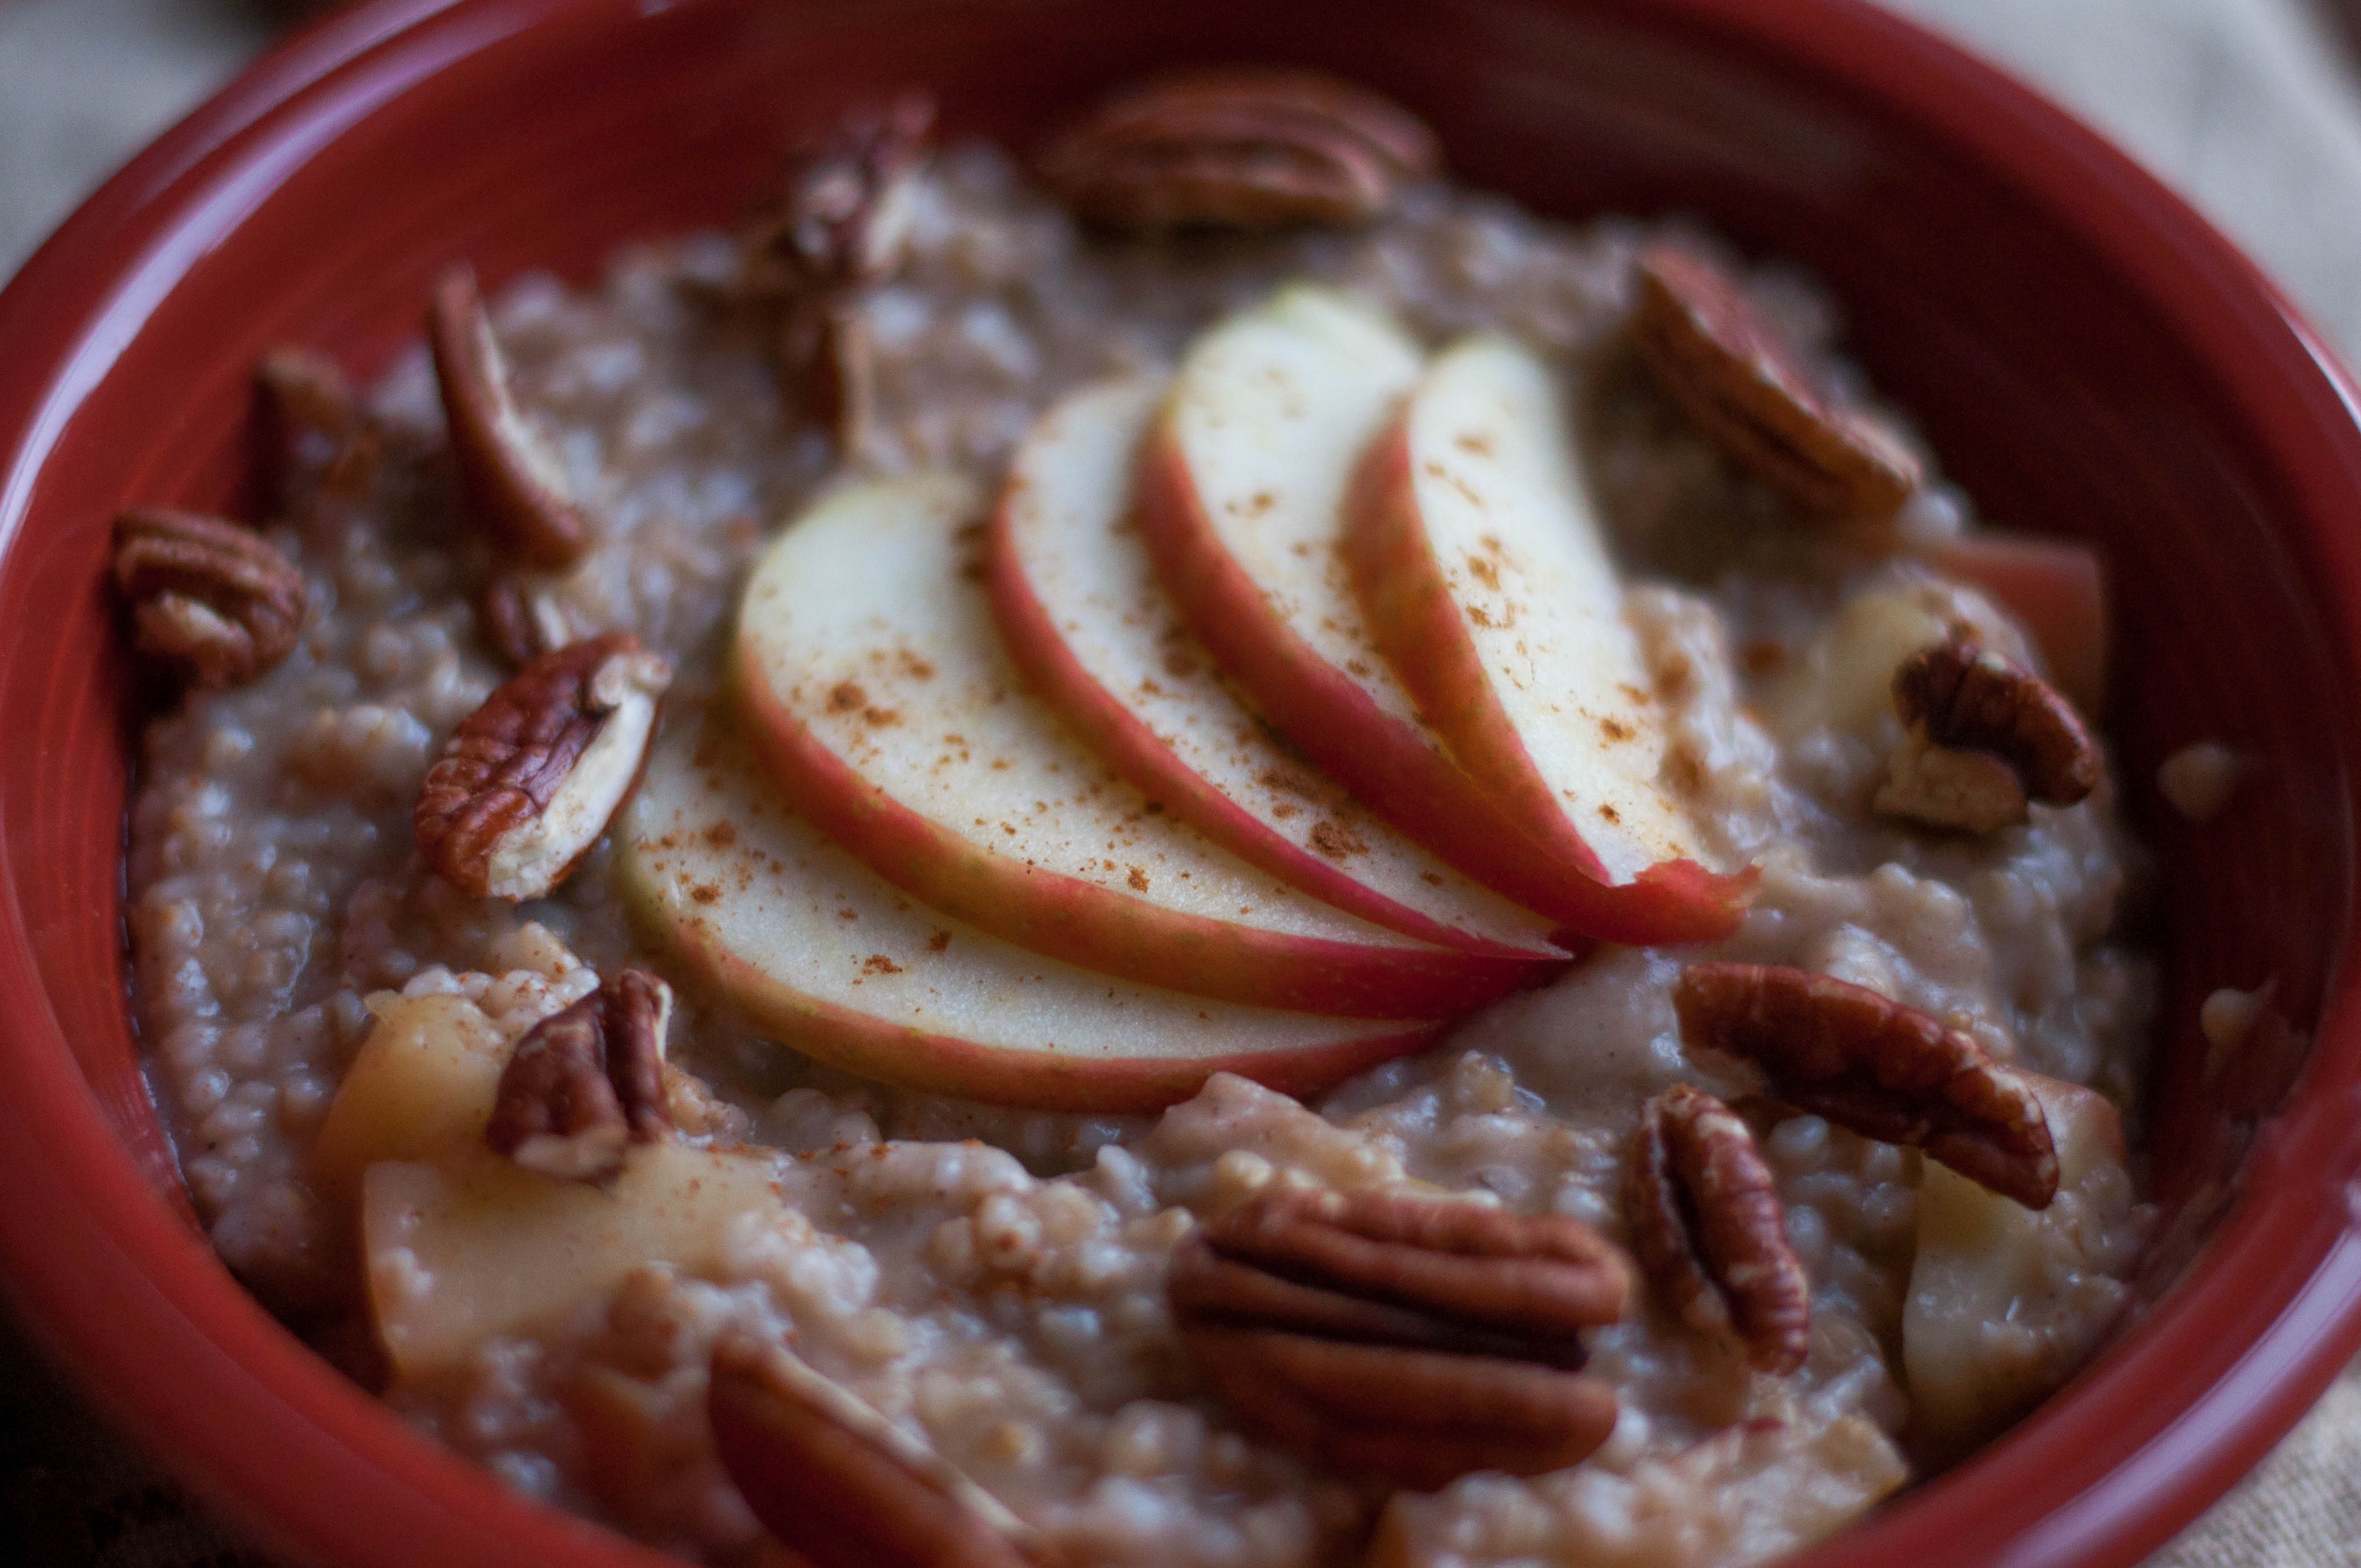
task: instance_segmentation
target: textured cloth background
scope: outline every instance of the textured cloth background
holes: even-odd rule
[[[1886,0],[2023,75],[2091,120],[2192,199],[2267,267],[2353,363],[2361,364],[2361,78],[2347,39],[2304,0]],[[0,0],[0,278],[5,278],[104,175],[232,73],[269,36],[263,8],[222,0]],[[0,1320],[0,1561],[19,1568],[265,1568],[110,1434]],[[2361,1364],[2357,1364],[2259,1470],[2154,1561],[2150,1568],[2361,1568]]]

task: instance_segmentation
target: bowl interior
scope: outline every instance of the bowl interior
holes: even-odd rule
[[[109,516],[135,499],[251,514],[251,364],[282,340],[319,345],[367,377],[417,331],[430,278],[463,257],[491,284],[528,265],[587,280],[620,241],[726,222],[761,186],[792,137],[852,101],[911,84],[939,94],[950,131],[1025,139],[1096,87],[1159,63],[1245,58],[1318,63],[1394,93],[1438,126],[1456,171],[1554,214],[1698,213],[1751,249],[1814,269],[1848,309],[1850,344],[1994,523],[2090,540],[2105,554],[2116,602],[2110,715],[2128,809],[2161,858],[2165,991],[2151,1135],[2154,1184],[2195,1235],[2309,1058],[2317,1083],[2355,1079],[2351,1030],[2311,1051],[2346,940],[2353,886],[2352,598],[2361,576],[2335,525],[2361,499],[2352,422],[2262,291],[2173,204],[2044,110],[1903,26],[1841,0],[1751,10],[1734,1],[1208,0],[1188,6],[1023,0],[1000,5],[481,0],[364,49],[402,6],[373,6],[280,60],[142,163],[0,303],[0,338],[31,345],[0,399],[0,432],[16,444],[0,478],[0,722],[21,744],[0,760],[0,830],[40,1009],[9,1029],[10,1061],[70,1058],[154,1190],[185,1204],[137,1069],[126,1014],[120,888],[127,763],[141,693],[117,650],[102,571]],[[2230,811],[2200,828],[2160,807],[2152,783],[2160,758],[2198,739],[2224,740],[2257,762]],[[2233,1059],[2209,1063],[2194,1019],[2209,990],[2269,980],[2279,1020]],[[1993,1505],[1973,1550],[2034,1530],[2096,1472],[2060,1449],[2037,1485]],[[357,1529],[278,1522],[282,1536],[341,1562],[396,1561]],[[227,1276],[179,1260],[164,1291],[182,1312],[233,1310]],[[485,1529],[544,1528],[491,1497]],[[1993,1491],[1991,1454],[1944,1484]],[[2194,1282],[2134,1340],[2188,1316]],[[1920,1530],[1930,1563],[1970,1550]],[[2053,1409],[2004,1446],[2038,1445]],[[492,1535],[449,1561],[493,1562]],[[2066,1402],[2088,1404],[2123,1354]]]

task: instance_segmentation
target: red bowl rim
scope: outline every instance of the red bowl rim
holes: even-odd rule
[[[259,1309],[153,1188],[105,1119],[51,1012],[0,839],[0,1273],[26,1322],[133,1438],[281,1552],[359,1568],[508,1563],[558,1555],[589,1568],[653,1568],[670,1560],[520,1499],[341,1378]],[[2128,1564],[2147,1554],[2232,1484],[2310,1405],[2361,1344],[2361,973],[2346,920],[2306,1079],[2286,1114],[2266,1127],[2247,1167],[2249,1194],[2171,1298],[2067,1393],[1970,1463],[1809,1554],[1813,1568],[1891,1562]],[[2070,229],[2172,325],[2246,417],[2285,480],[2303,543],[2322,568],[2340,677],[2361,691],[2361,532],[2330,525],[2361,511],[2361,403],[2334,357],[2255,267],[2177,197],[2063,111],[1952,45],[1861,0],[1646,0],[1644,9],[1786,59],[1946,143]],[[606,9],[546,0],[377,0],[282,43],[128,164],[61,227],[0,297],[0,553],[24,532],[41,466],[74,411],[195,255],[234,226],[297,160],[405,87],[495,38]],[[2346,754],[2361,756],[2356,715],[2336,716]]]

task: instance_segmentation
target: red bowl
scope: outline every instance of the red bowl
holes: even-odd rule
[[[2106,554],[2120,606],[2112,716],[2131,809],[2163,854],[2166,1009],[2152,1124],[2154,1179],[2195,1255],[2103,1360],[2004,1441],[1811,1555],[1812,1564],[2131,1563],[2222,1492],[2305,1409],[2361,1340],[2361,1016],[2351,955],[2361,591],[2361,432],[2341,372],[2255,269],[2179,202],[2067,116],[1943,42],[1852,0],[1200,0],[1191,5],[568,0],[380,0],[280,49],[126,168],[0,294],[0,730],[18,738],[0,760],[0,1268],[27,1321],[136,1439],[288,1557],[361,1568],[656,1563],[651,1553],[514,1498],[340,1379],[254,1304],[203,1244],[138,1072],[126,1015],[121,862],[135,691],[113,635],[103,567],[109,514],[134,499],[236,510],[247,504],[249,366],[275,342],[311,341],[369,374],[417,327],[430,277],[460,256],[492,280],[530,263],[586,279],[619,240],[724,220],[754,191],[790,135],[855,98],[917,82],[939,93],[951,127],[1021,138],[1093,87],[1161,62],[1238,57],[1316,62],[1393,92],[1437,125],[1461,173],[1554,213],[1697,211],[1748,245],[1816,268],[1848,306],[1859,353],[1995,521],[2090,539]],[[2149,779],[2172,748],[2213,736],[2262,760],[2226,817],[2198,829],[2158,808]],[[2209,989],[2274,978],[2283,1018],[2209,1077],[2193,1018]]]

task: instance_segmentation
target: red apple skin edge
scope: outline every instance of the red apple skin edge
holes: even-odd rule
[[[1277,836],[1215,786],[1180,762],[1144,725],[1075,660],[1022,572],[1013,537],[1013,522],[1005,504],[994,511],[987,548],[988,590],[997,628],[1027,685],[1079,732],[1111,768],[1173,815],[1244,861],[1334,906],[1386,928],[1447,948],[1532,968],[1535,981],[1548,979],[1568,960],[1565,954],[1538,954],[1463,932],[1388,898],[1340,870]]]
[[[1759,876],[1758,868],[1724,875],[1686,859],[1651,865],[1627,883],[1610,883],[1597,855],[1554,798],[1495,696],[1477,650],[1466,631],[1426,531],[1418,521],[1406,406],[1366,455],[1348,493],[1345,553],[1352,584],[1380,651],[1426,714],[1454,714],[1454,745],[1466,745],[1465,773],[1495,782],[1503,807],[1532,832],[1591,901],[1585,926],[1601,938],[1634,944],[1673,944],[1709,940],[1728,934],[1742,918]]]
[[[1480,794],[1463,772],[1414,729],[1382,712],[1360,687],[1283,629],[1269,629],[1260,590],[1219,544],[1168,422],[1159,421],[1143,449],[1140,486],[1143,532],[1161,581],[1191,630],[1276,726],[1323,767],[1409,837],[1499,894],[1566,925],[1567,937],[1645,944],[1702,940],[1723,935],[1740,920],[1752,875],[1721,880],[1687,863],[1653,869],[1628,888],[1606,889],[1584,867],[1595,859],[1567,861]],[[1701,896],[1697,879],[1743,883]],[[1243,631],[1260,620],[1264,635]]]
[[[2103,568],[2094,549],[2078,543],[2008,533],[1967,534],[1929,546],[1923,558],[1936,572],[1983,592],[2026,628],[2047,662],[2059,690],[2086,716],[2095,718],[2103,712],[2109,627]]]
[[[1374,946],[1289,936],[1157,907],[1127,895],[991,853],[887,798],[861,778],[777,701],[741,653],[734,677],[755,756],[792,806],[891,883],[936,909],[1031,951],[1118,977],[1218,1000],[1349,1018],[1436,1020],[1464,1013],[1546,978],[1552,970],[1521,955],[1511,959],[1430,947]]]
[[[872,1080],[915,1090],[946,1091],[987,1103],[1075,1112],[1147,1113],[1190,1098],[1215,1073],[1231,1072],[1301,1099],[1324,1091],[1371,1067],[1431,1047],[1449,1027],[1448,1022],[1375,1024],[1367,1036],[1290,1050],[1187,1058],[1072,1056],[998,1047],[896,1025],[800,993],[768,971],[717,949],[697,935],[697,920],[682,920],[672,950],[705,983],[735,1001],[798,1051]]]

